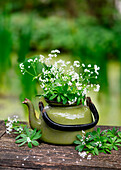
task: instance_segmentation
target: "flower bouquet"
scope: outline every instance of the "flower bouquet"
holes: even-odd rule
[[[95,80],[98,78],[99,72],[98,72],[100,68],[96,65],[92,66],[93,65],[89,64],[86,66],[83,62],[82,64],[78,61],[74,61],[72,65],[70,61],[65,62],[65,61],[60,59],[52,64],[53,58],[57,58],[58,56],[57,55],[61,52],[58,50],[52,50],[48,57],[44,57],[43,55],[36,56],[32,58],[26,59],[26,61],[25,62],[20,64],[20,68],[23,75],[28,74],[32,76],[34,81],[36,78],[39,83],[43,91],[43,93],[38,95],[38,96],[42,96],[48,101],[52,101],[60,103],[63,103],[63,105],[69,104],[70,105],[74,105],[72,104],[80,105],[80,101],[83,105],[88,91],[92,90],[98,92],[100,88],[100,84],[95,84]]]

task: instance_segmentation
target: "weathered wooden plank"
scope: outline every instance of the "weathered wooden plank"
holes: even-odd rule
[[[65,170],[72,169],[70,170],[87,169],[92,169],[90,170],[98,169],[102,170],[107,169],[121,169],[121,148],[117,151],[112,150],[112,154],[104,154],[102,153],[98,155],[100,156],[93,156],[91,160],[84,159],[82,160],[77,151],[74,150],[75,146],[67,146],[53,145],[42,143],[38,147],[34,147],[30,149],[26,146],[20,147],[19,148],[17,144],[15,144],[15,137],[7,134],[5,134],[0,140],[0,169],[29,169],[40,169],[44,170],[46,169],[50,170],[54,169],[61,170]],[[0,123],[0,133],[4,131],[5,129],[4,124],[1,120]],[[101,126],[101,130],[112,128],[114,127],[105,126]],[[120,129],[121,131],[121,126]]]

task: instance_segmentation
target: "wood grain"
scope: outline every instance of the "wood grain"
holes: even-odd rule
[[[58,170],[69,170],[67,169],[73,170],[88,169],[93,170],[98,169],[102,170],[109,169],[121,169],[121,146],[118,151],[112,151],[112,154],[104,154],[102,153],[98,155],[100,156],[92,156],[92,160],[83,159],[79,156],[77,151],[75,151],[75,146],[66,146],[54,145],[43,143],[41,143],[38,147],[34,147],[31,149],[26,146],[18,147],[18,146],[15,142],[15,136],[6,134],[0,138],[0,169],[6,169],[10,170],[17,169],[17,170],[22,169],[32,169],[53,170],[51,169]],[[3,121],[0,121],[0,134],[4,132],[5,128],[4,123]],[[104,126],[100,126],[102,130],[111,128],[112,129],[114,127]],[[119,127],[120,129],[121,131],[121,127]]]

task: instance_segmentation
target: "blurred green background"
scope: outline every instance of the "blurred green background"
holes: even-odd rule
[[[73,61],[78,59],[81,62],[88,64],[96,64],[100,66],[100,75],[98,80],[101,87],[99,94],[93,93],[88,94],[92,99],[98,109],[100,116],[99,124],[104,125],[121,125],[121,18],[120,9],[121,5],[120,0],[79,0],[20,0],[0,0],[0,119],[4,119],[11,115],[18,115],[23,120],[27,120],[28,115],[25,105],[24,108],[21,102],[26,97],[32,100],[37,107],[38,99],[34,97],[40,90],[35,82],[31,82],[31,77],[27,76],[22,77],[18,67],[19,63],[23,62],[25,58],[35,55],[42,54],[46,56],[52,49],[59,49],[61,53],[58,58]]]

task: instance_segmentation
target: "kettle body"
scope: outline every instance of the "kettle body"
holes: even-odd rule
[[[93,122],[93,120],[91,112],[88,106],[78,105],[80,106],[57,107],[59,106],[49,106],[45,107],[45,110],[48,115],[48,116],[52,121],[58,123],[56,124],[67,125],[73,125],[88,124]],[[69,131],[69,129],[67,132],[66,127],[64,131],[60,130],[56,130],[55,128],[48,126],[48,125],[45,121],[42,115],[43,114],[40,114],[41,124],[42,135],[41,140],[48,143],[65,145],[72,144],[73,144],[74,140],[76,140],[76,136],[79,134],[82,135],[82,130],[74,131],[73,130],[73,129]],[[92,127],[91,129],[87,129],[86,132],[92,131],[93,129]]]
[[[43,102],[39,102],[40,116],[38,120],[36,117],[35,111],[33,105],[29,99],[25,99],[23,103],[27,105],[29,110],[29,122],[32,129],[37,128],[35,129],[39,130],[41,129],[42,133],[42,136],[40,140],[49,143],[55,144],[68,145],[73,144],[74,140],[76,140],[76,136],[79,134],[82,135],[82,131],[84,133],[93,131],[94,126],[98,123],[99,117],[98,112],[95,106],[89,97],[86,98],[87,106],[81,104],[77,106],[76,104],[70,105],[64,105],[61,103],[46,101],[49,104],[45,107],[44,108]]]

